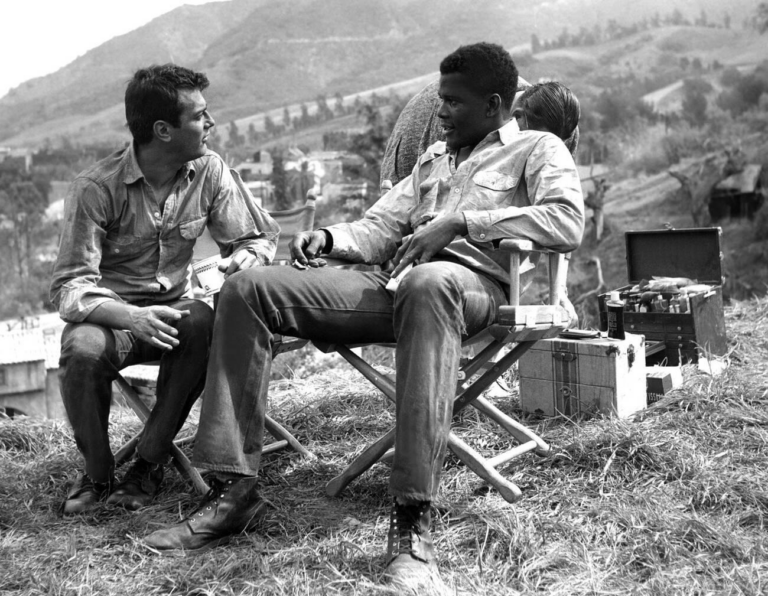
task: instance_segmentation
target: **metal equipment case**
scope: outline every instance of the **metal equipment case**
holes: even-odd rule
[[[567,339],[557,338],[540,340],[519,359],[520,394],[521,406],[524,411],[546,416],[560,415],[573,416],[598,413],[611,414],[623,417],[645,408],[647,403],[646,390],[645,341],[642,335],[627,334],[624,340],[606,338],[582,339]]]

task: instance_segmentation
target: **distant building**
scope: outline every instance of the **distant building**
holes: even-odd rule
[[[31,150],[22,148],[16,148],[0,147],[0,167],[6,167],[11,166],[15,169],[22,169],[28,173],[32,165],[33,158],[33,154]]]
[[[747,164],[743,170],[719,182],[712,191],[709,208],[713,221],[717,221],[726,217],[735,218],[752,218],[757,210],[762,206],[765,198],[765,191],[762,184],[762,166],[758,164]]]
[[[41,418],[65,418],[65,412],[59,391],[58,372],[62,323],[58,327],[43,327],[21,328],[0,333],[0,411],[9,416],[24,415]]]

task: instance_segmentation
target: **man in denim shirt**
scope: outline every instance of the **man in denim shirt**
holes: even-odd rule
[[[396,443],[390,483],[393,498],[386,576],[401,589],[423,593],[440,584],[430,532],[430,504],[437,491],[452,413],[462,341],[493,322],[499,305],[506,302],[507,259],[494,249],[494,241],[505,237],[526,238],[564,252],[577,248],[584,232],[584,206],[574,160],[560,139],[549,133],[519,130],[515,121],[505,124],[517,87],[517,70],[509,54],[498,45],[483,43],[461,47],[442,61],[439,93],[442,101],[439,115],[447,137],[420,158],[412,173],[386,194],[359,221],[299,234],[291,241],[292,254],[302,268],[268,268],[234,274],[222,289],[193,464],[217,472],[211,493],[187,520],[147,536],[146,543],[154,549],[200,551],[224,542],[232,535],[252,528],[265,507],[256,490],[274,333],[342,344],[396,342]],[[394,277],[413,265],[394,293],[387,289],[390,273],[305,267],[314,257],[325,254],[364,263],[380,263],[395,258]],[[521,268],[529,278],[535,265],[528,258]]]
[[[51,299],[67,324],[63,333],[59,375],[61,392],[77,445],[85,460],[85,470],[70,491],[61,509],[65,515],[91,510],[100,499],[135,510],[149,503],[159,488],[172,441],[203,388],[214,313],[206,303],[185,297],[193,248],[206,226],[228,261],[226,274],[271,262],[279,228],[217,154],[207,149],[206,142],[214,123],[202,94],[209,84],[206,75],[171,64],[138,70],[127,86],[125,97],[126,116],[134,143],[83,171],[71,185],[65,204],[65,215],[59,251],[51,283]],[[149,360],[160,360],[156,403],[137,447],[137,458],[116,489],[113,485],[114,461],[107,435],[112,383],[121,368]]]

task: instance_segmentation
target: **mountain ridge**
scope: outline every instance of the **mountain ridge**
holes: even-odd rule
[[[496,0],[445,0],[438,5],[414,0],[399,0],[382,3],[377,0],[298,0],[289,6],[262,0],[234,0],[178,8],[133,31],[103,43],[51,75],[27,81],[0,99],[0,144],[15,146],[38,144],[61,137],[89,140],[124,138],[124,118],[116,116],[122,104],[125,84],[137,68],[153,63],[173,61],[207,73],[212,83],[206,95],[221,123],[291,103],[314,100],[317,95],[351,94],[434,72],[440,59],[459,45],[485,39],[511,46],[529,43],[532,33],[555,38],[561,26],[576,29],[623,17],[635,19],[646,18],[655,11],[669,12],[676,7],[686,8],[688,18],[701,6],[720,14],[723,8],[711,0],[698,0],[693,8],[688,0],[639,0],[628,7],[617,0],[500,1]],[[735,0],[728,10],[747,14],[749,0]]]

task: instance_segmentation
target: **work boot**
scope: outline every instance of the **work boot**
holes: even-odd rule
[[[425,595],[430,594],[442,594],[446,588],[440,577],[436,564],[433,542],[430,534],[431,506],[430,502],[424,501],[409,505],[402,505],[395,500],[391,511],[387,553],[387,567],[384,574],[385,579],[402,593]]]
[[[138,456],[121,482],[107,499],[108,504],[121,506],[129,510],[137,510],[149,504],[157,493],[163,480],[164,474],[163,465],[149,462]]]
[[[68,492],[67,497],[61,508],[62,515],[70,515],[89,512],[94,509],[99,502],[104,500],[110,494],[111,488],[114,484],[114,478],[105,483],[94,482],[86,473],[82,473],[77,479]]]
[[[214,478],[211,483],[211,488],[192,514],[181,522],[171,527],[155,531],[144,539],[145,544],[154,549],[162,551],[172,551],[203,552],[228,542],[233,536],[250,530],[265,513],[267,505],[260,497],[256,489],[256,477],[243,477],[233,479],[221,480]]]

